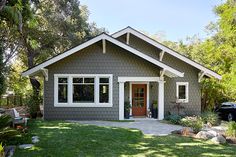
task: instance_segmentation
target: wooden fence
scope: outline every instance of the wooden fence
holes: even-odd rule
[[[8,96],[2,96],[0,99],[0,106],[12,107],[17,106],[21,106],[26,105],[27,99],[27,97],[22,95],[10,95]]]

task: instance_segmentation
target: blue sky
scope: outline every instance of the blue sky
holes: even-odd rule
[[[144,31],[150,34],[154,34],[162,32],[161,34],[164,34],[165,39],[174,41],[178,41],[180,39],[184,39],[188,36],[193,36],[194,34],[198,34],[200,38],[204,39],[206,36],[205,30],[205,26],[211,21],[216,21],[217,17],[213,12],[213,7],[218,4],[222,3],[222,0],[144,0],[80,0],[82,5],[87,5],[90,12],[89,22],[93,22],[92,21],[96,22],[99,27],[104,27],[111,33],[115,32],[127,26],[130,26],[142,31]]]

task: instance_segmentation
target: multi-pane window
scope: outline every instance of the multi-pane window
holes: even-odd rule
[[[74,79],[73,77],[73,103],[93,103],[94,101],[94,78],[79,77],[75,77]]]
[[[68,78],[58,78],[58,102],[61,103],[67,103],[68,101]]]
[[[177,101],[180,102],[187,103],[188,101],[188,82],[177,82],[176,85],[177,88],[175,89],[177,89],[176,92]]]
[[[109,78],[101,78],[103,77],[99,78],[99,102],[102,103],[108,103],[109,101]]]
[[[96,75],[90,74],[55,74],[54,78],[55,82],[55,87],[54,91],[55,91],[54,95],[55,97],[54,102],[55,100],[55,106],[68,107],[102,107],[111,107],[112,105],[112,75],[104,74],[94,74]]]

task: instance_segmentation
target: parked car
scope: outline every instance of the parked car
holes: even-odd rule
[[[236,120],[236,103],[234,102],[224,102],[224,104],[223,102],[218,110],[217,108],[217,111],[222,120],[227,120],[229,121]]]

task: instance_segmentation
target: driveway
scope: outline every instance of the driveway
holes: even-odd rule
[[[122,122],[104,121],[69,121],[72,122],[78,122],[82,124],[95,125],[100,126],[113,127],[130,128],[134,128],[140,130],[145,134],[149,135],[164,136],[171,134],[172,131],[181,129],[182,127],[178,125],[174,125],[162,123],[156,120],[152,119],[138,119],[140,120],[136,120],[133,122],[128,121],[126,122]]]

